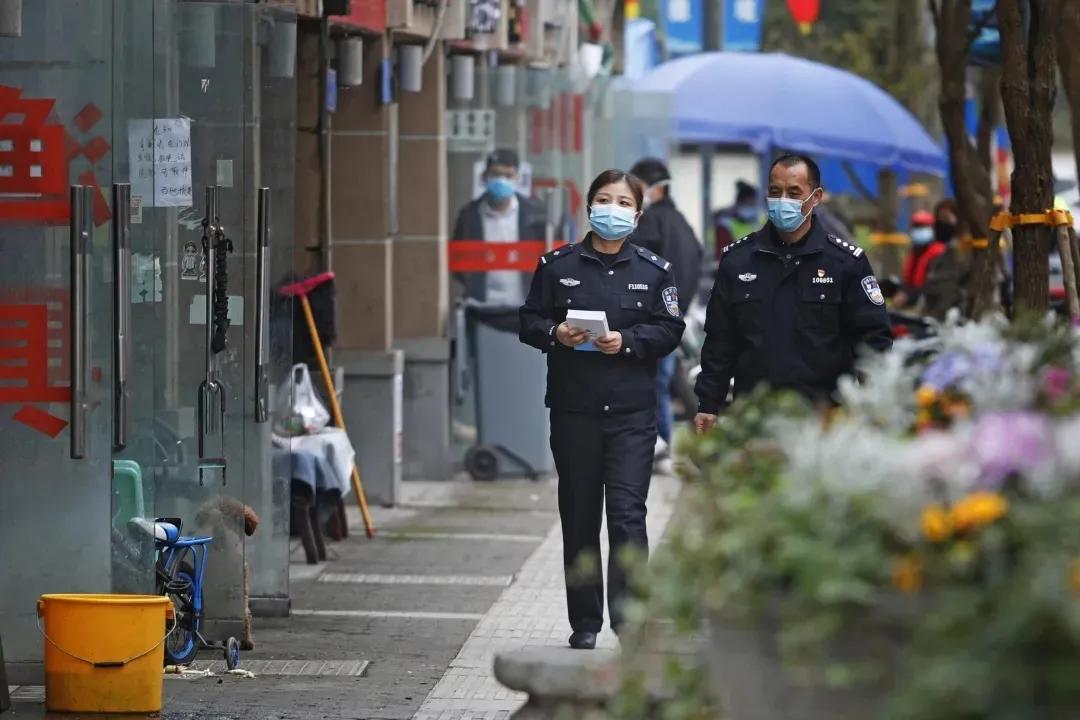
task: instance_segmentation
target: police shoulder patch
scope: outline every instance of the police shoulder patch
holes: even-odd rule
[[[648,249],[638,247],[638,254],[662,270],[666,271],[670,269],[671,265],[672,264]]]
[[[871,302],[876,305],[881,306],[885,304],[885,298],[877,280],[873,275],[862,278],[861,285],[866,295]]]
[[[836,236],[830,234],[828,237],[833,244],[842,250],[855,257],[860,257],[864,252],[862,248],[857,245],[848,242]]]
[[[673,317],[680,317],[680,312],[677,287],[671,286],[666,288],[662,292],[662,299],[667,310]]]
[[[737,247],[749,239],[752,235],[747,235],[731,243],[723,248],[722,253],[725,254]]]
[[[558,259],[572,255],[575,251],[579,243],[574,243],[553,250],[541,256],[540,261],[541,265],[546,265],[558,260]]]

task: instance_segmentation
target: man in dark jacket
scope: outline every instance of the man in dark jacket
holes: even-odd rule
[[[546,216],[542,206],[516,191],[520,164],[517,153],[507,148],[493,151],[487,158],[484,175],[485,191],[481,197],[465,205],[459,212],[450,241],[477,241],[511,243],[545,240]],[[492,304],[519,307],[523,301],[528,288],[530,275],[516,270],[496,270],[485,273],[468,274],[462,278],[467,298]]]
[[[668,168],[662,161],[654,158],[639,160],[630,172],[645,184],[645,210],[634,233],[630,238],[631,242],[648,249],[671,262],[673,275],[680,299],[680,310],[683,317],[698,291],[704,251],[686,220],[671,199],[669,189],[671,178]],[[672,353],[660,361],[657,374],[658,420],[659,436],[663,444],[658,443],[658,454],[662,455],[671,442],[674,420],[671,404],[671,386],[677,366],[676,354]]]
[[[812,400],[829,402],[841,375],[853,373],[857,351],[864,347],[880,352],[891,348],[892,337],[884,296],[862,249],[827,232],[814,213],[822,194],[820,171],[812,159],[799,155],[785,155],[773,162],[768,183],[769,221],[764,227],[725,248],[708,310],[701,371],[696,388],[700,408],[694,424],[700,433],[713,428],[726,402],[733,378],[735,396],[747,393],[760,384],[799,392]]]

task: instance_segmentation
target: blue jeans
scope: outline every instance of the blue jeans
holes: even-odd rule
[[[657,421],[659,436],[670,445],[674,422],[674,416],[671,399],[671,387],[677,366],[677,358],[674,352],[659,360],[656,378],[657,400]]]

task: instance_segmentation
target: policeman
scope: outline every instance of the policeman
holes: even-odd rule
[[[811,400],[827,401],[835,389],[839,377],[852,372],[857,349],[864,346],[880,352],[891,348],[892,336],[883,294],[862,249],[827,233],[812,213],[821,200],[820,171],[813,159],[800,155],[784,155],[773,162],[768,186],[768,221],[763,228],[725,248],[708,308],[701,370],[696,387],[700,407],[694,423],[699,433],[713,428],[726,401],[732,377],[736,396],[748,392],[760,383],[800,392]]]
[[[547,353],[548,369],[546,404],[551,410],[551,445],[559,479],[558,496],[563,535],[569,620],[573,631],[569,643],[575,649],[593,649],[603,624],[603,579],[599,568],[601,523],[605,494],[609,537],[608,602],[612,629],[617,633],[623,618],[621,604],[627,593],[627,578],[621,562],[623,548],[631,546],[648,553],[645,517],[657,432],[655,379],[658,360],[675,350],[685,329],[669,261],[627,241],[641,214],[643,189],[634,177],[620,170],[608,170],[596,177],[587,194],[591,232],[580,242],[542,256],[520,315],[520,340]],[[569,309],[605,311],[610,332],[590,342],[586,332],[576,330],[565,322]]]

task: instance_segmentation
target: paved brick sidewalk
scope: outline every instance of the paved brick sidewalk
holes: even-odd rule
[[[507,588],[475,628],[446,672],[425,700],[413,720],[505,720],[526,701],[525,695],[507,690],[495,680],[492,673],[493,659],[497,653],[538,646],[565,647],[571,631],[567,620],[562,559],[561,532],[556,522],[544,541],[526,561],[512,586]],[[650,544],[655,545],[663,534],[678,491],[678,482],[670,478],[655,477],[650,491],[648,520]],[[618,643],[609,629],[599,635],[599,647],[614,648]]]
[[[509,481],[496,483],[407,483],[400,507],[375,510],[380,534],[373,542],[362,536],[358,513],[349,512],[354,535],[330,547],[331,562],[317,566],[294,564],[291,571],[292,618],[255,618],[256,650],[243,657],[258,673],[254,680],[226,677],[166,680],[164,720],[408,720],[412,718],[507,718],[522,700],[499,686],[491,676],[491,659],[496,651],[529,645],[564,645],[569,632],[566,619],[554,482]],[[658,539],[674,494],[671,481],[657,480],[650,498],[650,533]],[[12,720],[45,717],[41,687],[17,688]],[[610,646],[614,637],[604,632],[601,643]],[[208,653],[199,660],[217,661],[216,653]]]

